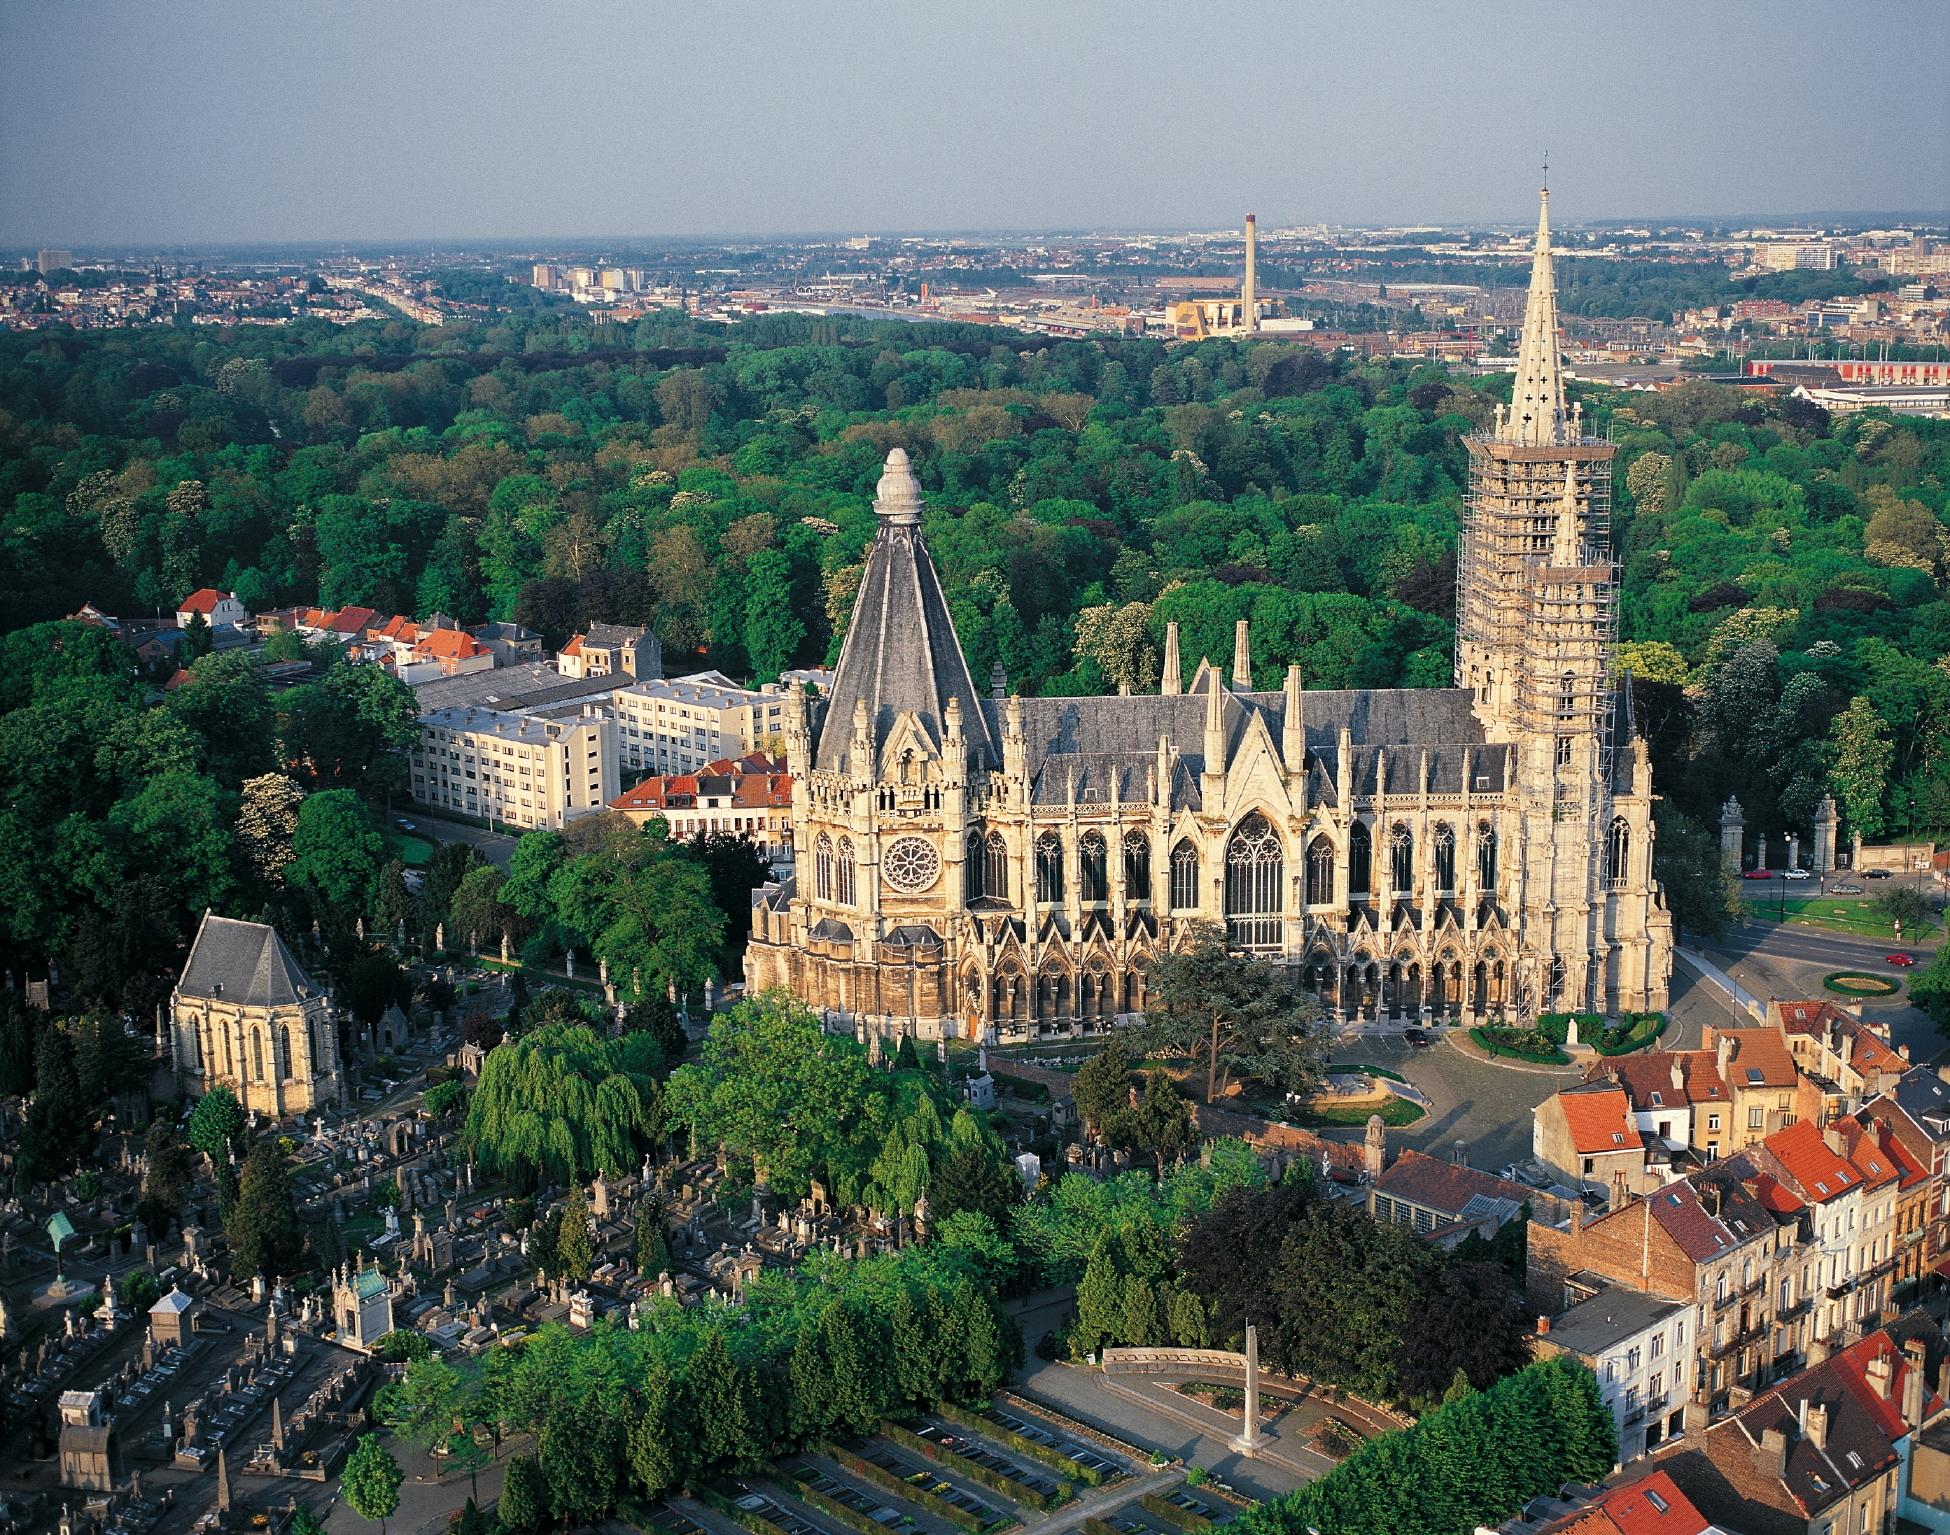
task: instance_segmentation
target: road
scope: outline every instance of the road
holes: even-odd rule
[[[488,861],[505,870],[509,865],[516,840],[515,836],[433,816],[413,807],[395,815],[393,825],[404,819],[413,823],[414,833],[436,843],[463,843],[477,847]]]

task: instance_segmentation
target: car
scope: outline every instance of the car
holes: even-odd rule
[[[417,830],[416,825],[412,820],[401,818],[396,821],[397,827],[401,830],[411,832]]]
[[[1853,883],[1843,882],[1827,887],[1827,893],[1841,895],[1841,894],[1856,895],[1865,893],[1863,886]]]
[[[1766,880],[1774,877],[1772,871],[1763,868],[1746,871],[1742,877],[1748,880]]]
[[[1871,869],[1863,872],[1863,878],[1875,880],[1885,880],[1893,877],[1892,872],[1885,869]]]
[[[1782,878],[1787,880],[1802,881],[1809,880],[1813,877],[1809,870],[1796,868],[1783,871]]]
[[[1893,966],[1904,968],[1912,967],[1916,962],[1914,956],[1904,953],[1892,953],[1885,956],[1885,962]]]
[[[1433,1041],[1429,1034],[1423,1029],[1411,1027],[1403,1030],[1403,1038],[1411,1046],[1415,1048],[1431,1048]]]

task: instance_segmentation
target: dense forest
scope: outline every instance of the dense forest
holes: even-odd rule
[[[22,335],[0,338],[0,590],[9,629],[61,618],[87,601],[120,614],[166,612],[199,585],[233,588],[252,609],[309,602],[526,622],[556,642],[590,619],[653,624],[671,660],[761,678],[836,654],[873,524],[869,496],[888,448],[907,447],[929,494],[926,528],[973,671],[1034,694],[1156,687],[1164,623],[1180,621],[1188,660],[1228,654],[1234,619],[1248,616],[1261,686],[1298,660],[1310,687],[1442,685],[1449,677],[1465,434],[1484,425],[1504,380],[1467,381],[1432,366],[1327,355],[1282,342],[1058,341],[972,327],[771,315],[726,328],[671,313],[623,326],[543,314],[476,327],[394,324]],[[1614,542],[1624,569],[1623,651],[1670,814],[1662,857],[1711,857],[1704,830],[1728,793],[1740,796],[1751,828],[1805,829],[1821,794],[1835,792],[1849,829],[1871,837],[1950,832],[1949,422],[1828,415],[1786,396],[1760,401],[1699,382],[1664,394],[1587,392],[1585,417],[1616,436]],[[139,841],[158,792],[134,745],[114,745],[62,701],[77,669],[108,664],[93,650],[53,665],[43,629],[4,680],[0,767],[10,783],[39,785],[0,816],[23,861],[75,812]],[[211,774],[218,797],[265,771],[382,796],[391,775],[290,750],[312,730],[344,729],[358,754],[398,729],[396,706],[341,681],[271,710],[257,698],[244,762],[207,709],[178,692],[144,724],[139,693],[115,689],[115,740],[166,731],[184,778]],[[183,910],[209,880],[171,872],[171,839],[151,837],[142,874],[172,881]],[[47,773],[49,739],[92,764],[81,772]],[[220,798],[197,810],[215,828],[232,818]]]

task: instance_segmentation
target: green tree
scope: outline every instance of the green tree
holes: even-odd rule
[[[722,1331],[708,1331],[685,1366],[684,1382],[698,1428],[697,1453],[704,1465],[728,1469],[744,1469],[762,1458],[765,1447],[760,1434],[758,1416],[744,1372],[735,1363]]]
[[[233,1256],[233,1273],[242,1279],[262,1274],[268,1279],[295,1273],[302,1259],[306,1238],[293,1201],[283,1154],[274,1139],[263,1139],[254,1144],[244,1164],[236,1203],[225,1219],[225,1236]]]
[[[1123,1120],[1121,1144],[1150,1153],[1155,1159],[1158,1173],[1162,1177],[1166,1161],[1183,1155],[1197,1145],[1198,1139],[1189,1106],[1166,1071],[1154,1070],[1144,1074],[1144,1086],[1137,1105]]]
[[[790,664],[807,630],[793,599],[788,558],[778,549],[762,549],[752,556],[747,566],[744,641],[758,683],[773,682]]]
[[[187,1149],[171,1124],[159,1117],[151,1125],[144,1142],[145,1167],[142,1185],[142,1199],[161,1220],[146,1220],[154,1237],[159,1241],[187,1201],[194,1184],[194,1172]]]
[[[1887,725],[1865,697],[1857,696],[1834,722],[1830,737],[1833,759],[1830,777],[1846,829],[1870,841],[1883,836],[1887,829],[1886,797],[1894,753]]]
[[[244,1144],[247,1128],[246,1115],[233,1090],[225,1085],[219,1084],[203,1094],[192,1111],[185,1132],[190,1145],[210,1158],[213,1164],[226,1162],[230,1153]]]
[[[532,1535],[549,1515],[549,1500],[547,1483],[535,1458],[518,1454],[509,1460],[505,1469],[502,1493],[497,1507],[502,1528],[517,1535]]]
[[[574,1188],[564,1202],[560,1227],[557,1235],[554,1274],[568,1284],[577,1285],[586,1283],[593,1269],[594,1250],[589,1228],[590,1219],[589,1210],[580,1187]]]
[[[333,916],[350,929],[354,918],[365,911],[379,871],[385,860],[385,843],[372,824],[371,815],[355,793],[346,789],[328,789],[308,795],[299,808],[292,840],[292,858],[283,870],[287,884],[308,897],[321,921]]]
[[[35,1085],[23,1136],[27,1167],[37,1179],[51,1180],[71,1170],[89,1141],[95,1119],[83,1095],[68,1033],[58,1026],[42,1027],[35,1051]]]
[[[341,1470],[340,1484],[349,1505],[366,1521],[380,1523],[384,1534],[386,1521],[398,1508],[402,1471],[374,1433],[361,1436]]]
[[[682,1384],[661,1362],[652,1362],[639,1380],[634,1410],[629,1419],[627,1452],[632,1475],[645,1496],[654,1497],[683,1482],[688,1474],[694,1421],[685,1400]]]
[[[1091,1355],[1107,1343],[1121,1340],[1124,1319],[1123,1286],[1113,1252],[1113,1245],[1109,1235],[1101,1235],[1091,1251],[1089,1261],[1077,1290],[1077,1319],[1072,1338],[1073,1349],[1082,1354]]]
[[[1072,1096],[1085,1125],[1107,1144],[1117,1144],[1115,1128],[1130,1111],[1132,1064],[1128,1052],[1120,1040],[1108,1042],[1076,1071],[1072,1085]]]
[[[1315,1091],[1323,1077],[1330,1041],[1317,1004],[1287,969],[1227,952],[1223,931],[1214,924],[1201,924],[1185,948],[1160,954],[1151,967],[1147,992],[1150,1004],[1136,1039],[1138,1048],[1204,1059],[1205,1101],[1211,1104],[1235,1073],[1247,1075],[1279,1091],[1304,1095]]]
[[[540,1026],[516,1041],[489,1050],[471,1099],[464,1135],[485,1168],[510,1175],[529,1190],[542,1179],[579,1180],[603,1172],[615,1177],[630,1170],[663,1130],[663,1095],[653,1075],[658,1062],[654,1044],[641,1034],[606,1039],[584,1025],[563,1023]]]

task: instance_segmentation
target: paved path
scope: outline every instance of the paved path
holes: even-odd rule
[[[1039,1399],[1083,1423],[1143,1449],[1159,1451],[1181,1461],[1209,1469],[1219,1481],[1251,1498],[1263,1498],[1290,1491],[1312,1478],[1276,1461],[1249,1459],[1230,1448],[1229,1437],[1236,1430],[1211,1428],[1162,1411],[1151,1403],[1112,1391],[1100,1371],[1032,1359],[1018,1377],[1018,1388],[1032,1401]]]
[[[413,822],[415,831],[407,835],[418,835],[436,843],[463,843],[476,847],[490,862],[504,870],[508,868],[516,840],[514,835],[493,832],[461,822],[449,821],[425,812],[417,806],[394,811],[392,824],[396,827],[401,819]]]

